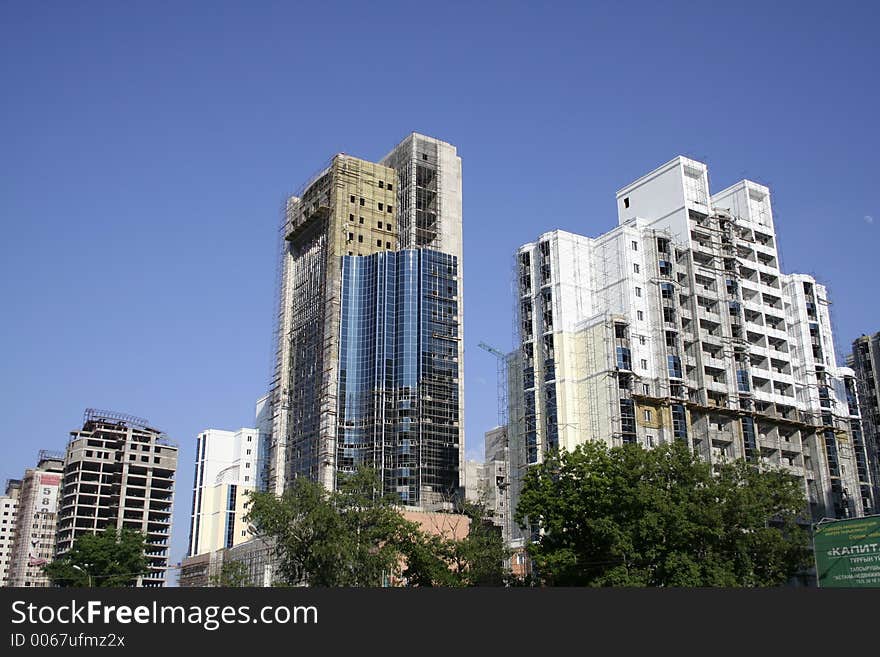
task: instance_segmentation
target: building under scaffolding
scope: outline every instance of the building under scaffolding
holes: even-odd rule
[[[859,404],[863,419],[863,435],[854,436],[854,446],[863,441],[867,452],[867,460],[858,464],[859,469],[869,471],[873,477],[875,499],[880,500],[880,384],[880,332],[871,335],[862,335],[852,343],[852,352],[847,358],[847,363],[856,372],[856,389],[846,388],[851,402]]]
[[[802,479],[814,518],[859,516],[876,510],[868,470],[857,466],[865,457],[852,370],[836,365],[826,289],[809,276],[780,272],[768,188],[746,180],[710,197],[706,165],[680,156],[617,192],[620,226],[594,239],[555,230],[518,249],[516,303],[519,370],[511,375],[509,423],[512,463],[537,464],[550,449],[570,449],[587,440],[602,440],[611,446],[634,442],[649,447],[681,439],[712,465],[740,457],[766,467],[781,466]]]
[[[334,488],[337,474],[364,462],[379,467],[386,485],[408,504],[431,504],[456,489],[463,456],[463,379],[461,241],[461,162],[451,144],[412,133],[379,164],[340,154],[287,202],[281,233],[275,364],[269,397],[271,418],[265,465],[265,487],[280,494],[295,476],[306,476]],[[373,296],[372,316],[390,323],[384,343],[362,331],[358,343],[344,342],[342,320],[349,321],[365,295],[375,295],[386,281],[378,272],[405,278],[391,281],[401,307],[396,308],[384,297]],[[367,380],[366,361],[379,353],[388,358],[381,363],[386,378]],[[363,379],[356,390],[351,387],[351,376]],[[370,269],[373,278],[358,275]]]

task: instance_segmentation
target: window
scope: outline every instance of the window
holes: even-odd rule
[[[423,161],[427,161],[428,159],[428,155],[423,153],[422,155],[422,159]]]
[[[360,224],[364,224],[364,219],[363,217],[359,217],[359,222]]]
[[[363,243],[363,235],[358,234],[358,241],[359,243]]]
[[[382,241],[383,240],[379,239],[377,241],[377,247],[381,247],[382,245]]]
[[[637,241],[633,241],[631,242],[632,250],[637,251],[638,249],[638,245]]]
[[[386,242],[386,249],[391,249],[391,244],[390,242]]]
[[[393,211],[393,207],[390,205],[388,205],[387,208],[387,212],[390,213]]]
[[[392,229],[392,225],[390,223],[386,223],[386,230],[391,231]]]
[[[349,216],[349,221],[354,221],[354,216],[355,215],[351,214]]]
[[[354,238],[354,234],[351,232],[349,232],[348,235],[348,241],[353,241]]]
[[[671,406],[672,419],[673,423],[673,433],[675,438],[686,440],[687,438],[687,426],[686,411],[684,406],[679,404]]]
[[[350,197],[350,202],[354,203],[355,201],[355,197],[356,196],[352,195]]]
[[[639,336],[639,341],[640,345],[644,345],[646,344],[646,340],[645,336]]]
[[[384,181],[380,180],[378,182],[378,187],[380,188],[384,188]]]
[[[246,451],[246,455],[250,455],[251,453],[251,449],[247,449]]]
[[[641,367],[643,370],[647,370],[648,366],[648,363],[646,359],[641,359]]]
[[[635,263],[633,266],[633,270],[636,274],[640,273],[640,268],[639,264]]]
[[[249,469],[251,464],[249,463],[251,462],[246,462],[245,466],[248,470]]]
[[[654,445],[654,437],[651,435],[646,435],[646,446],[651,449]]]
[[[393,189],[393,188],[391,183],[388,183],[387,186],[387,190],[392,191]]]
[[[650,395],[650,385],[648,384],[642,384],[643,390],[643,394],[647,396]]]
[[[247,442],[252,442],[252,440],[253,436],[248,436],[247,438]]]
[[[646,422],[650,422],[652,421],[652,417],[653,415],[651,410],[646,409],[645,411],[644,409],[644,421]]]
[[[636,287],[635,290],[635,296],[637,297],[641,297],[642,295],[642,290],[640,287]]]
[[[643,311],[639,310],[638,312],[637,310],[637,318],[639,321],[643,321],[644,319],[644,315]]]
[[[380,231],[383,227],[383,222],[379,221],[381,222],[377,222],[377,227]]]
[[[378,204],[378,210],[382,211],[384,208],[384,204],[380,202]]]
[[[247,474],[244,479],[246,483],[247,482],[248,482],[250,478]]]
[[[629,208],[630,206],[630,202],[629,197],[625,197],[623,200],[624,206],[625,208]]]

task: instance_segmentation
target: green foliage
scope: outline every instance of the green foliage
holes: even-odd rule
[[[458,567],[455,570],[464,586],[501,586],[507,583],[509,574],[504,567],[505,561],[510,558],[510,552],[504,545],[500,530],[487,518],[485,508],[480,505],[467,504],[460,510],[471,519],[468,536],[461,540],[454,542],[453,550]]]
[[[270,493],[251,493],[247,519],[257,535],[274,541],[281,585],[344,586],[384,586],[394,579],[403,581],[410,586],[468,586],[500,584],[504,581],[503,564],[505,554],[500,535],[482,521],[482,511],[466,509],[471,518],[471,533],[467,538],[458,540],[423,532],[416,523],[407,521],[400,513],[399,502],[395,497],[381,494],[380,480],[374,470],[363,469],[340,480],[337,491],[331,493],[318,483],[299,477],[280,498]]]
[[[212,586],[233,588],[246,587],[250,585],[250,578],[245,564],[239,561],[231,561],[223,564],[220,573],[211,577],[210,582]]]
[[[458,587],[481,586],[501,586],[507,584],[510,577],[503,563],[510,556],[503,543],[500,531],[485,517],[485,510],[481,505],[465,504],[458,511],[469,518],[470,522],[468,535],[463,540],[419,532],[412,533],[402,549],[406,559],[406,567],[402,574],[410,586],[439,586]]]
[[[118,532],[113,528],[108,527],[102,533],[82,535],[76,538],[71,549],[60,558],[42,567],[53,584],[64,587],[119,587],[134,586],[139,575],[147,574],[147,560],[144,555],[145,535],[139,532],[125,529]]]
[[[313,586],[380,586],[399,566],[402,546],[417,529],[413,523],[407,523],[395,508],[393,499],[380,494],[380,483],[375,471],[363,470],[341,479],[337,492],[328,492],[321,484],[299,477],[279,499],[270,493],[253,493],[247,519],[255,528],[257,535],[273,538],[283,583],[291,585],[307,582]]]
[[[781,471],[761,472],[742,461],[724,465],[716,475],[681,442],[647,451],[634,444],[612,449],[593,441],[574,451],[550,456],[545,462],[528,470],[516,514],[517,522],[541,531],[540,539],[528,548],[536,568],[545,583],[555,585],[626,586],[774,586],[782,584],[809,563],[807,531],[796,521],[807,505],[799,481]]]

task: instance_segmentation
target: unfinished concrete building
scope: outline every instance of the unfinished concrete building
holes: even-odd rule
[[[62,454],[41,449],[36,467],[25,471],[19,494],[16,524],[9,560],[7,575],[7,585],[11,587],[47,587],[51,584],[41,567],[51,561],[54,554],[60,494],[61,476],[64,462]]]
[[[848,364],[855,372],[857,391],[857,398],[863,418],[864,440],[868,458],[864,466],[870,473],[873,478],[875,499],[880,500],[880,383],[880,332],[870,335],[862,335],[853,342],[852,351],[847,360]]]
[[[460,161],[452,145],[413,133],[379,164],[340,154],[287,202],[283,225],[279,281],[276,361],[270,393],[271,427],[265,471],[266,488],[280,494],[294,476],[306,476],[333,489],[338,474],[366,462],[377,467],[389,489],[398,493],[405,504],[435,504],[456,488],[463,457],[462,432],[463,381],[462,370],[461,184]],[[376,358],[377,348],[396,363],[385,371],[389,379],[367,380],[367,365],[358,359]],[[351,337],[368,317],[388,319],[382,345],[364,331]],[[380,290],[397,295],[400,311],[375,293]],[[385,275],[393,267],[404,280],[400,284]],[[437,327],[440,337],[424,333]],[[344,341],[342,319],[349,323]],[[425,291],[407,286],[425,284]],[[400,383],[410,373],[416,378]],[[374,390],[377,399],[367,403]]]
[[[99,533],[108,527],[139,531],[145,535],[148,572],[137,580],[138,587],[165,587],[168,565],[175,478],[178,460],[178,447],[161,431],[152,427],[147,420],[124,414],[93,409],[85,409],[82,428],[71,432],[64,464],[63,484],[58,518],[56,556],[62,556],[72,547],[76,538],[85,534]]]
[[[520,248],[517,255],[519,375],[511,388],[510,433],[519,453],[510,457],[527,465],[540,462],[549,449],[570,449],[587,440],[602,440],[611,445],[634,443],[649,447],[680,439],[713,465],[739,457],[767,467],[781,466],[802,479],[814,518],[860,516],[875,509],[869,471],[859,466],[865,455],[858,405],[852,402],[853,371],[836,364],[826,289],[809,276],[780,272],[769,189],[746,180],[710,196],[706,165],[680,156],[617,192],[619,226],[595,239],[555,230]]]

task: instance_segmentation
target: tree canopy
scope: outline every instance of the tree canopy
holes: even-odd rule
[[[541,581],[551,585],[703,587],[708,586],[773,586],[785,583],[809,563],[808,532],[799,519],[807,507],[799,480],[781,471],[761,471],[741,460],[722,465],[716,473],[680,442],[648,450],[634,444],[610,449],[600,442],[588,442],[575,450],[554,454],[528,471],[516,513],[517,522],[532,529],[537,539],[528,549]]]
[[[271,540],[275,547],[280,583],[289,585],[306,584],[313,586],[381,586],[402,582],[410,586],[465,586],[498,583],[502,580],[504,552],[500,537],[494,538],[477,510],[469,508],[471,527],[469,536],[462,539],[424,532],[417,523],[406,520],[400,512],[399,500],[394,496],[381,494],[381,483],[375,470],[362,469],[341,478],[336,491],[328,491],[319,483],[300,477],[279,497],[263,492],[251,493],[247,519],[256,535]]]
[[[42,567],[53,584],[64,587],[119,587],[134,586],[139,575],[147,574],[147,560],[144,555],[145,537],[143,533],[127,529],[119,531],[112,527],[108,527],[98,534],[85,534],[76,538],[70,550],[59,558]]]

